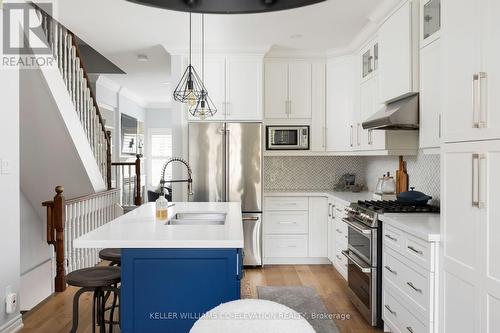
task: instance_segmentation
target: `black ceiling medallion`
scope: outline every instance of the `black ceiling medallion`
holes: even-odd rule
[[[301,7],[322,2],[326,0],[127,0],[127,1],[149,6],[178,11],[199,13],[216,14],[240,14],[257,13],[277,11]]]

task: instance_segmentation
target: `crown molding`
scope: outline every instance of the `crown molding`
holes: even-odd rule
[[[221,46],[205,46],[205,55],[224,55],[228,54],[237,55],[251,55],[262,56],[268,52],[271,46],[267,45],[259,45],[250,47],[246,45],[237,46],[239,45],[229,47],[220,45]],[[189,52],[189,48],[185,45],[167,45],[163,44],[164,49],[172,56],[188,56]],[[197,56],[201,53],[201,48],[196,47],[192,49],[192,53]]]
[[[136,93],[125,87],[121,87],[121,88],[118,93],[120,94],[118,95],[125,97],[134,102],[142,108],[144,108],[143,109],[147,107],[147,102],[142,98],[136,94]]]
[[[286,48],[272,47],[265,55],[266,58],[289,58],[320,59],[326,59],[327,55],[326,51],[312,51],[300,49],[290,49]]]
[[[120,85],[107,77],[103,75],[99,75],[98,80],[97,78],[96,84],[100,85],[116,93],[117,93],[120,91],[121,87]]]
[[[145,108],[148,109],[171,109],[172,107],[172,102],[150,102],[146,104]]]

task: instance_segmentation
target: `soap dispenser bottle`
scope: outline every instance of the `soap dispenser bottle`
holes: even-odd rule
[[[160,221],[164,221],[168,219],[168,201],[165,197],[163,188],[162,187],[161,192],[159,197],[156,201],[156,219]]]

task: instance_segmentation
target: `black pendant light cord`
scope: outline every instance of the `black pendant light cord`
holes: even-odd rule
[[[193,64],[192,63],[192,59],[191,57],[192,51],[192,14],[190,11],[189,16],[189,65]]]
[[[205,37],[205,29],[204,14],[202,14],[202,81],[204,85],[205,83],[204,77],[205,71],[204,73],[205,66],[204,68],[205,63],[204,62],[204,55]]]

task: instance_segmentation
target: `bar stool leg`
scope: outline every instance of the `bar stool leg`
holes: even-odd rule
[[[79,301],[80,297],[84,292],[93,291],[93,289],[91,288],[80,288],[75,294],[73,300],[73,310],[72,327],[70,333],[76,333],[78,328],[79,316]]]
[[[112,305],[110,310],[109,327],[109,333],[111,333],[113,332],[114,318],[114,311],[116,306],[117,298],[117,293],[115,292],[113,292],[113,300]],[[117,285],[116,285],[113,287],[117,289]]]
[[[100,308],[100,320],[101,324],[100,329],[100,333],[106,333],[105,318],[105,313],[106,299],[105,295],[104,290],[101,289],[100,295],[101,299]]]
[[[96,290],[93,294],[92,312],[92,333],[95,333],[96,321],[97,311],[96,313],[97,307],[96,309],[97,298],[97,294]]]

